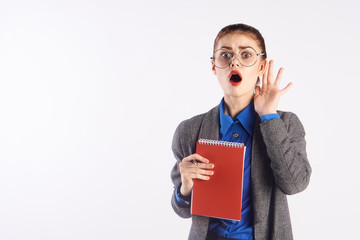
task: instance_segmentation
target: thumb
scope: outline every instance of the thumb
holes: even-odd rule
[[[255,89],[255,96],[261,95],[260,94],[260,86],[256,86]]]
[[[289,90],[293,84],[291,81],[289,84],[288,82],[288,84],[285,88],[280,91],[281,92],[281,96],[285,94],[285,93],[289,91]]]

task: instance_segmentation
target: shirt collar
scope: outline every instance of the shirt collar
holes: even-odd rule
[[[220,106],[220,132],[224,134],[227,132],[233,123],[239,121],[242,126],[244,127],[248,134],[252,136],[253,132],[256,114],[253,101],[242,111],[238,114],[234,120],[230,116],[225,114],[223,109],[224,99],[224,97],[221,101]]]

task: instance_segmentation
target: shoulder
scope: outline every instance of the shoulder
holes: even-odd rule
[[[199,114],[183,121],[178,125],[175,131],[173,138],[173,149],[180,148],[186,148],[186,146],[190,145],[193,152],[194,149],[194,145],[199,137],[200,131],[204,125],[206,126],[216,118],[218,117],[219,111],[219,106],[217,106],[205,113]]]
[[[196,131],[195,132],[199,130],[203,122],[207,120],[206,119],[210,117],[217,116],[219,111],[219,105],[208,111],[208,112],[196,115],[188,119],[182,121],[178,126],[176,131],[180,131],[184,133],[188,132],[188,133],[192,132]]]
[[[296,114],[292,112],[279,110],[277,112],[280,116],[280,118],[284,120],[286,119],[290,119],[293,115],[296,116]]]
[[[280,117],[280,118],[286,126],[288,130],[295,130],[305,133],[303,126],[299,118],[295,113],[287,111],[277,111]]]
[[[296,114],[292,112],[287,111],[283,111],[279,110],[277,112],[282,120],[288,122],[295,121],[299,121],[300,123],[300,120]]]

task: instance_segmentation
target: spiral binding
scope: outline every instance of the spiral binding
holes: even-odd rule
[[[241,148],[245,146],[243,145],[245,144],[236,142],[222,141],[216,140],[204,139],[200,139],[198,140],[199,144],[207,145],[220,146],[230,147],[237,148]]]

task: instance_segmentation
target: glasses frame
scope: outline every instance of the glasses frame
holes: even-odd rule
[[[245,67],[250,67],[256,64],[257,60],[258,60],[258,56],[262,56],[266,54],[267,53],[257,53],[257,52],[254,48],[250,47],[245,47],[247,48],[243,48],[239,50],[240,51],[236,54],[232,53],[234,52],[228,52],[231,54],[232,58],[232,59],[228,66],[224,67],[220,67],[216,66],[215,62],[215,58],[214,56],[215,52],[220,51],[218,50],[222,50],[222,48],[218,49],[215,51],[214,52],[213,56],[209,58],[214,62],[215,67],[216,67],[220,69],[224,69],[230,66],[233,60],[235,55],[241,65]],[[243,64],[240,60],[238,56],[239,55],[237,54],[244,49],[246,49],[249,48],[253,50],[256,54],[256,60],[253,64],[248,66]]]

